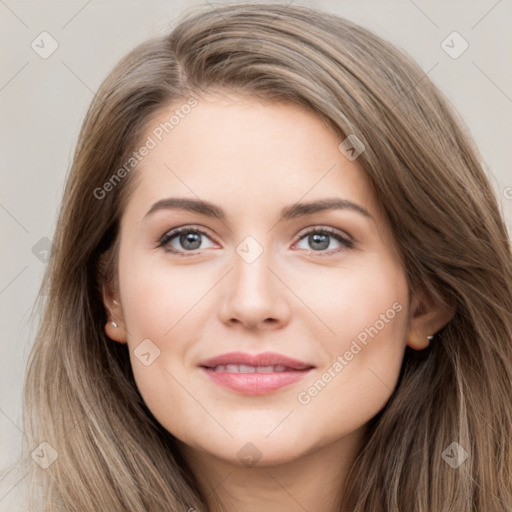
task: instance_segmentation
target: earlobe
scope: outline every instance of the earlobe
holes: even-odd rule
[[[114,321],[107,321],[105,328],[106,333],[109,338],[120,343],[127,343],[126,337],[126,333],[125,329]]]
[[[415,334],[409,333],[407,340],[407,345],[415,350],[423,350],[429,346],[430,342],[434,339],[434,335],[422,336]]]

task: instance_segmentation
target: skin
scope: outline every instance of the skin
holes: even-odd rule
[[[213,498],[225,505],[244,512],[316,510],[338,512],[343,507],[338,495],[351,464],[363,446],[365,426],[386,404],[397,382],[406,344],[417,350],[429,345],[426,336],[435,333],[449,320],[440,308],[419,297],[411,299],[404,271],[388,222],[361,167],[338,150],[340,140],[317,116],[289,104],[265,103],[254,98],[212,93],[198,100],[198,105],[138,164],[137,182],[121,218],[118,287],[103,283],[103,299],[109,315],[106,331],[111,340],[128,344],[134,375],[142,397],[158,421],[177,438],[208,498],[210,511],[220,510]],[[258,353],[270,350],[309,362],[316,368],[299,382],[262,396],[245,395],[214,384],[197,367],[202,360],[231,351]],[[353,340],[397,302],[402,308],[306,405],[298,400],[350,347]],[[347,199],[367,210],[371,218],[349,209],[322,211],[289,220],[279,220],[283,206],[332,197]],[[170,196],[211,201],[226,211],[224,222],[198,213],[166,208],[145,216],[154,203]],[[181,226],[204,229],[200,249],[187,249],[177,236],[166,244],[185,255],[169,253],[157,243],[170,229]],[[254,238],[264,251],[255,261],[248,263],[235,250],[248,235]],[[161,353],[149,366],[143,365],[133,352],[147,338]],[[354,241],[350,248],[328,235],[316,243],[303,234],[326,227]],[[145,138],[182,103],[167,106],[149,123]],[[259,460],[252,467],[238,457],[240,450]]]

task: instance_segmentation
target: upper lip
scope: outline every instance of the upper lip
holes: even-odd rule
[[[280,365],[287,367],[294,370],[302,370],[315,367],[307,362],[297,360],[277,353],[270,352],[266,352],[254,355],[240,352],[230,352],[202,361],[199,366],[210,368],[214,368],[221,365],[246,365],[256,367],[262,367]]]

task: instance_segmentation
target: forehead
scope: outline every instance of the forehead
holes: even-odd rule
[[[227,210],[261,213],[274,206],[278,207],[299,201],[336,196],[357,201],[366,209],[376,211],[378,206],[371,193],[371,188],[366,174],[356,161],[350,161],[338,149],[341,140],[319,116],[289,103],[261,102],[258,98],[212,94],[198,99],[194,107],[186,108],[187,100],[177,101],[163,108],[147,123],[141,140],[150,148],[135,169],[137,184],[127,206],[144,208],[167,195],[195,197],[225,204]]]

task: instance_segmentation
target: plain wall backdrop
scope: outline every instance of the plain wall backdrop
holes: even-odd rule
[[[0,0],[0,21],[1,75],[0,79],[1,137],[1,165],[0,218],[2,249],[0,273],[1,330],[0,385],[0,468],[13,468],[0,474],[0,510],[13,510],[25,476],[15,464],[23,434],[21,397],[25,367],[35,332],[29,315],[43,275],[56,221],[57,211],[82,120],[97,88],[118,60],[136,45],[149,37],[166,33],[176,24],[179,15],[206,3],[212,8],[231,2],[111,0],[47,1]],[[510,233],[512,220],[511,126],[512,118],[512,0],[453,1],[443,0],[324,1],[288,0],[274,3],[310,6],[345,17],[369,28],[408,52],[446,95],[463,116],[487,164],[487,172],[501,204]]]

